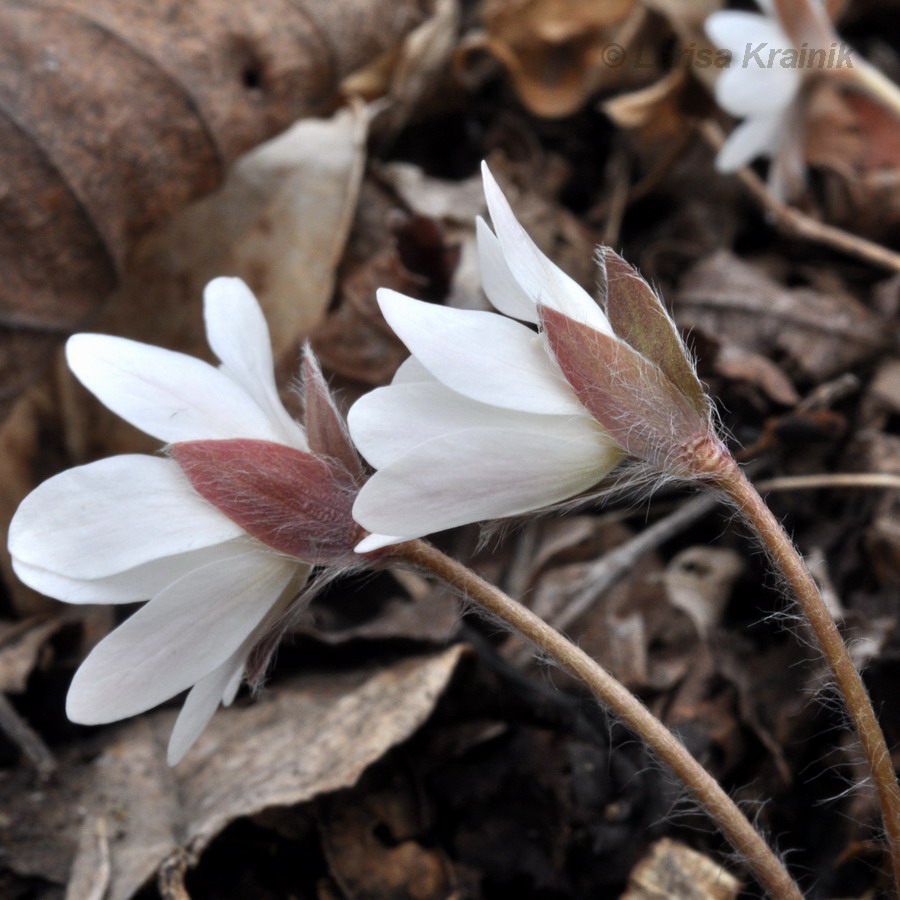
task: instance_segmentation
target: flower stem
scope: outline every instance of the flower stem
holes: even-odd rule
[[[862,679],[851,659],[846,645],[814,581],[789,537],[737,464],[732,461],[717,484],[746,518],[762,540],[774,563],[783,575],[793,592],[829,666],[852,719],[871,771],[879,798],[897,894],[900,897],[900,790],[886,742]]]
[[[535,644],[540,650],[581,681],[675,773],[741,856],[773,900],[803,900],[803,895],[776,855],[714,778],[696,761],[677,738],[626,688],[594,660],[528,609],[515,601],[468,569],[423,541],[412,541],[390,548],[392,557],[429,571],[464,594],[495,618],[499,619]]]

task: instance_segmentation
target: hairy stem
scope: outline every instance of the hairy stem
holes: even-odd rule
[[[786,579],[827,661],[853,722],[870,768],[879,797],[897,893],[900,897],[900,790],[885,738],[860,675],[852,662],[846,645],[813,579],[789,537],[737,464],[732,461],[717,485],[739,509],[762,540],[774,563]]]
[[[464,594],[493,617],[499,619],[535,644],[541,651],[582,682],[673,771],[743,859],[773,900],[803,900],[801,892],[776,855],[714,778],[696,761],[677,738],[627,689],[601,666],[566,638],[529,610],[471,571],[423,541],[412,541],[390,548],[392,557],[429,571]]]

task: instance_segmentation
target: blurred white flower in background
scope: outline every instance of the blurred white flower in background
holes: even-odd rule
[[[790,5],[769,0],[757,0],[763,14],[728,10],[715,12],[706,19],[705,30],[716,47],[731,52],[731,63],[718,77],[715,87],[716,100],[722,109],[743,121],[730,134],[718,154],[715,164],[720,172],[733,172],[760,156],[773,158],[768,182],[777,196],[784,197],[794,192],[804,179],[804,130],[806,111],[805,80],[842,69],[830,68],[829,61],[836,65],[843,45],[834,31],[824,9],[817,0],[791,0]]]

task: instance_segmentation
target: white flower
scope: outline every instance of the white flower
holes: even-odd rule
[[[303,535],[305,510],[280,544],[252,517],[255,506],[283,509],[286,501],[269,469],[286,469],[324,485],[312,502],[328,503],[335,469],[311,453],[305,430],[285,410],[276,390],[268,329],[256,299],[240,279],[220,278],[207,285],[204,309],[208,341],[221,362],[219,368],[192,357],[117,337],[92,334],[73,335],[66,347],[68,363],[78,379],[109,408],[140,429],[172,446],[172,458],[132,455],[112,457],[63,472],[38,487],[24,500],[11,523],[9,541],[15,571],[28,586],[72,604],[150,601],[95,647],[74,676],[67,700],[67,712],[72,721],[96,725],[136,715],[190,688],[171,737],[168,754],[173,765],[190,748],[220,704],[232,702],[251,652],[301,591],[310,571],[311,554],[290,552],[324,537]],[[236,494],[231,506],[215,494]],[[354,525],[349,547],[362,536]],[[344,502],[348,522],[351,497]],[[229,453],[239,464],[229,468]]]
[[[605,313],[583,289],[541,253],[514,216],[487,167],[483,167],[485,192],[496,235],[480,218],[476,226],[484,291],[499,313],[448,308],[414,300],[390,290],[379,290],[378,301],[385,318],[412,353],[389,386],[374,390],[355,403],[348,416],[351,435],[361,453],[377,471],[360,491],[353,513],[366,529],[407,539],[466,523],[519,515],[570,499],[593,487],[629,454],[664,468],[678,436],[709,433],[706,402],[661,304],[644,281],[615,254],[601,255],[601,276],[612,275],[606,287],[617,308],[628,307],[619,317],[644,316],[645,346],[636,347],[643,339],[616,335]],[[362,553],[382,545],[386,539],[373,536],[356,548]],[[666,359],[649,360],[658,350]]]
[[[740,11],[720,11],[708,16],[705,26],[707,33],[716,46],[731,52],[731,64],[717,79],[715,87],[716,101],[727,113],[746,120],[733,131],[719,153],[715,163],[721,172],[735,171],[759,155],[772,156],[776,151],[782,134],[789,130],[787,118],[801,85],[801,72],[797,67],[767,66],[768,48],[779,49],[791,47],[792,43],[775,17],[774,11],[768,10],[766,15]],[[757,54],[747,51],[762,44],[764,49]]]
[[[733,130],[719,152],[715,165],[720,172],[733,172],[759,156],[775,158],[769,180],[777,194],[783,195],[803,176],[803,129],[806,112],[801,89],[805,78],[829,71],[827,60],[834,57],[839,41],[818,0],[796,0],[790,10],[792,21],[786,22],[780,18],[778,4],[770,0],[757,0],[764,14],[727,10],[713,13],[706,19],[705,30],[716,46],[731,53],[729,68],[720,74],[715,85],[716,100],[725,111],[744,121]]]

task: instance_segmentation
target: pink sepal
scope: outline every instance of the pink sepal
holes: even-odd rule
[[[335,403],[316,356],[308,343],[304,349],[302,368],[303,395],[305,410],[304,422],[310,449],[315,454],[332,458],[341,464],[350,475],[362,482],[365,476],[363,466],[348,433],[346,424]]]
[[[347,561],[364,533],[354,521],[351,512],[357,489],[345,472],[328,460],[277,443],[247,439],[184,442],[173,444],[169,450],[197,492],[206,500],[253,537],[281,553],[314,565],[332,565]]]
[[[580,401],[592,415],[626,451],[664,471],[674,474],[690,474],[681,458],[685,446],[710,434],[709,419],[700,414],[692,402],[651,362],[623,341],[607,336],[548,307],[541,307],[541,321],[551,349],[566,379]]]

